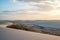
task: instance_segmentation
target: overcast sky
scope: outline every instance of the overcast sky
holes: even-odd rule
[[[60,0],[0,0],[0,20],[60,20]]]

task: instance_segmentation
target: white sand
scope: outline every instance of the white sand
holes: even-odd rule
[[[8,23],[4,24],[0,24],[0,27],[4,27],[3,28],[9,25],[12,25],[14,23]]]
[[[38,33],[25,31],[21,30],[12,29],[6,28],[0,28],[0,40],[60,40],[60,36],[56,36],[45,34]]]
[[[0,25],[0,27],[6,27],[8,25]]]

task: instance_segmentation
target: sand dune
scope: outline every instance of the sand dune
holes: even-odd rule
[[[60,36],[57,36],[45,34],[39,33],[31,32],[20,30],[13,29],[5,28],[0,28],[0,40],[60,40]]]
[[[9,23],[4,24],[0,24],[0,27],[4,27],[3,28],[7,26],[13,24],[9,22]]]
[[[6,27],[8,25],[0,25],[0,27]]]

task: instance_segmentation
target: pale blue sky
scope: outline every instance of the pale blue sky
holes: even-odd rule
[[[0,10],[1,8],[0,12],[5,11],[13,11],[25,9],[38,9],[37,7],[29,5],[32,7],[28,8],[23,7],[26,5],[30,6],[25,2],[21,2],[23,1],[17,2],[18,1],[14,2],[11,0],[0,0]],[[35,7],[36,8],[34,8],[34,7]]]
[[[19,2],[15,2],[15,3],[9,0],[0,0],[0,10],[1,8],[0,12],[3,11],[12,11],[19,10],[20,6],[19,5],[18,6]]]

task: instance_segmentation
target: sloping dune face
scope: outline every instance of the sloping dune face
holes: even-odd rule
[[[44,34],[39,33],[31,32],[20,30],[13,29],[5,28],[0,28],[0,40],[60,40],[60,36],[56,36]]]

